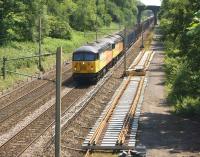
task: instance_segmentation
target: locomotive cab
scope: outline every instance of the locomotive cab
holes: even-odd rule
[[[96,72],[97,62],[96,62],[99,58],[99,54],[95,53],[87,52],[77,52],[79,53],[74,53],[73,56],[73,72],[76,73],[94,73]]]
[[[74,80],[77,81],[88,80],[86,81],[93,80],[98,80],[100,76],[99,74],[102,72],[102,68],[104,68],[107,63],[108,58],[109,59],[112,60],[112,56],[110,57],[109,58],[108,53],[103,53],[108,51],[109,47],[111,47],[111,45],[109,43],[105,42],[98,42],[90,44],[89,44],[78,49],[73,53],[72,63],[73,75]]]

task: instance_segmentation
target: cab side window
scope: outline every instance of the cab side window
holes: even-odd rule
[[[102,51],[99,55],[100,57],[99,58],[100,60],[104,60],[104,53]]]
[[[115,44],[112,44],[112,49],[115,49]]]

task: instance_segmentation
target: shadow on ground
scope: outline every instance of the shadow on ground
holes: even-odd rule
[[[143,136],[141,137],[140,142],[141,144],[146,146],[149,149],[171,149],[170,153],[177,153],[185,151],[188,152],[200,152],[200,123],[196,122],[186,119],[169,114],[147,113],[145,113],[141,115],[140,127],[141,126],[139,130],[145,130],[145,132],[143,132]]]
[[[139,130],[137,139],[138,139],[137,145],[140,144],[146,146],[148,152],[150,157],[167,157],[171,156],[176,157],[190,157],[195,156],[200,157],[200,121],[194,121],[171,114],[172,110],[168,103],[166,101],[165,86],[164,88],[165,80],[165,76],[163,62],[164,56],[163,49],[163,45],[158,41],[153,40],[151,48],[152,50],[156,51],[155,55],[151,63],[148,74],[149,81],[145,92],[142,112],[139,124]],[[191,154],[193,155],[188,155],[188,153]]]

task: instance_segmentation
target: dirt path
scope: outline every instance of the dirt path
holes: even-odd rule
[[[172,108],[166,104],[166,96],[164,84],[165,82],[165,76],[163,68],[163,60],[164,56],[162,44],[154,40],[151,48],[155,50],[155,55],[152,61],[148,75],[149,82],[144,96],[144,100],[142,112],[140,120],[140,127],[139,131],[138,142],[146,146],[147,150],[147,157],[200,157],[200,123],[196,122],[173,115],[171,114]]]

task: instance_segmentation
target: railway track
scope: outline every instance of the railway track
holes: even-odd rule
[[[2,133],[1,132],[0,141],[0,146],[6,142],[19,131],[30,123],[43,113],[46,109],[52,106],[55,102],[55,96],[51,98],[53,92],[46,94],[42,99],[39,99],[34,102],[34,103],[29,106],[28,106],[22,110],[21,110],[19,114],[16,114],[9,118],[9,120],[3,121],[5,122],[0,124],[2,124],[0,128]],[[62,94],[63,95],[64,95],[71,91],[74,87],[74,86],[71,87],[63,89]]]
[[[54,69],[43,76],[43,79],[38,80],[38,79],[32,81],[31,83],[29,82],[25,84],[24,85],[17,88],[9,93],[5,94],[0,97],[0,102],[1,102],[0,106],[0,110],[2,110],[9,106],[15,102],[25,99],[28,95],[38,90],[43,88],[46,84],[50,83],[50,82],[55,80],[55,69]],[[63,74],[67,72],[70,72],[71,68],[70,69],[71,65],[72,64],[68,64],[63,67]]]
[[[55,85],[54,81],[48,81],[43,83],[29,92],[18,99],[11,102],[7,104],[7,105],[0,109],[0,124],[4,121],[11,117],[12,116],[17,113],[24,108],[24,107],[29,106],[39,99],[42,99],[42,97],[48,94],[49,95],[51,95],[55,93]],[[66,80],[70,78],[71,74],[72,73],[68,73],[68,71],[67,71],[63,73],[63,78],[65,81],[62,81],[66,83],[66,81]],[[68,82],[70,82],[69,79]],[[72,79],[71,80],[72,82]]]
[[[45,106],[46,107],[50,105],[43,105],[51,98],[55,95],[55,87],[54,83],[55,77],[55,70],[54,70],[50,72],[50,75],[45,76],[44,80],[36,80],[32,82],[35,82],[28,87],[33,87],[27,89],[31,90],[27,93],[10,101],[6,104],[2,105],[0,111],[0,139],[1,139],[0,143],[0,147],[1,147],[11,139],[13,139],[22,130],[28,126],[30,125],[28,124],[33,122],[35,118],[43,114],[40,110],[45,110]],[[67,86],[72,86],[71,71],[70,65],[63,67],[63,71],[62,75],[63,79],[63,89],[66,90]],[[1,97],[0,100],[3,102],[7,101],[9,97],[6,95],[5,97]],[[33,113],[38,110],[39,109],[40,113]],[[32,113],[36,114],[36,116],[31,116]],[[74,87],[70,87],[70,91],[72,88]],[[21,87],[22,89],[25,87]]]
[[[147,83],[147,79],[143,76],[131,76],[124,80],[113,97],[110,104],[107,105],[99,118],[93,127],[90,131],[85,140],[82,144],[82,148],[87,150],[84,156],[86,157],[95,156],[95,154],[98,156],[108,156],[114,153],[118,153],[120,150],[124,150],[128,152],[131,150],[135,150],[136,146],[136,139],[141,108],[143,100],[143,96]],[[145,151],[140,149],[140,152],[134,152],[137,154],[144,155]],[[105,123],[100,123],[103,122]]]
[[[113,152],[113,150],[135,150],[136,142],[136,136],[138,127],[138,123],[141,109],[141,106],[143,99],[144,90],[148,81],[145,78],[146,71],[154,54],[148,51],[146,52],[141,52],[133,63],[127,71],[129,72],[129,76],[124,80],[119,88],[98,119],[86,138],[82,145],[83,149],[87,150],[85,157],[90,157],[90,150],[94,150],[108,151]]]
[[[53,127],[54,122],[55,110],[54,105],[50,106],[52,107],[46,109],[43,113],[29,124],[21,130],[14,136],[5,143],[0,147],[0,156],[20,156],[27,148],[31,143],[41,136],[45,131],[51,127]],[[69,108],[91,88],[89,85],[88,87],[80,88],[79,87],[77,88],[72,89],[69,93],[62,98],[62,114],[66,112]]]
[[[130,122],[135,112],[136,106],[138,102],[141,91],[143,85],[144,79],[143,77],[133,77],[135,78],[128,77],[123,83],[121,88],[117,92],[117,96],[110,102],[101,115],[86,139],[83,144],[83,147],[88,147],[102,149],[109,149],[111,150],[116,149],[117,144],[118,145],[123,145],[125,142],[126,135],[128,132]]]
[[[124,73],[124,69],[123,64],[119,64],[114,70],[112,76],[106,81],[95,95],[87,104],[81,112],[65,125],[64,129],[62,133],[62,151],[65,152],[65,156],[74,156],[79,157],[84,156],[84,154],[80,148],[80,147],[84,141],[84,137],[86,137],[91,126],[95,123],[97,119],[100,115],[104,108],[110,100],[121,83],[123,79],[122,78],[122,77]],[[132,46],[132,53],[127,54],[127,65],[130,66],[133,61],[133,60],[137,55],[136,51],[138,51],[140,44],[139,46],[140,39],[134,46],[134,50]],[[42,155],[41,152],[36,152],[38,153],[42,156],[54,156],[51,154],[54,154],[54,149],[53,145],[48,146],[50,147],[45,147],[45,151]],[[37,150],[37,146],[35,146],[31,149]]]
[[[17,114],[18,114],[22,111],[27,108],[31,108],[32,106],[36,106],[37,102],[40,101],[41,105],[45,103],[45,101],[46,101],[54,95],[55,91],[55,84],[53,80],[55,79],[55,76],[53,76],[52,81],[48,81],[40,82],[40,85],[35,88],[34,87],[31,91],[15,100],[7,103],[4,107],[0,109],[0,126],[3,126],[3,128],[0,127],[1,129],[0,133],[2,134],[4,129],[8,128],[2,123],[10,124],[6,121],[9,120]],[[71,77],[70,69],[69,68],[65,70],[62,75],[64,82],[63,80],[63,85],[66,86],[66,85],[71,84],[72,80],[70,77]],[[16,118],[15,121],[17,122]]]

